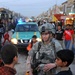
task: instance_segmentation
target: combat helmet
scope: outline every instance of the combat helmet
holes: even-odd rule
[[[55,34],[55,27],[50,23],[46,23],[42,25],[39,29],[40,33],[47,31],[51,32],[51,33]]]

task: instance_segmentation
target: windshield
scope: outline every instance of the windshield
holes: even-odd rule
[[[38,31],[38,26],[35,24],[19,24],[21,25],[17,25],[15,31],[18,32],[23,32],[34,31],[32,32]]]

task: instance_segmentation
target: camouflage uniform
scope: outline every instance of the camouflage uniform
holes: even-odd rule
[[[30,53],[28,53],[30,57],[31,55],[32,61],[31,59],[31,64],[35,63],[33,61],[34,55],[36,52],[36,57],[35,55],[36,59],[37,59],[42,62],[38,65],[41,66],[41,68],[39,72],[38,70],[38,75],[54,75],[55,73],[55,69],[51,69],[50,71],[44,72],[43,73],[43,68],[45,64],[52,63],[54,63],[55,62],[56,54],[57,51],[62,49],[61,45],[60,44],[56,39],[52,38],[51,40],[50,38],[50,43],[46,44],[45,45],[42,41],[40,44],[41,45],[38,52],[38,48],[39,42],[35,43],[32,48],[29,52]],[[43,56],[41,59],[40,57],[43,55]],[[49,27],[48,26],[48,28],[49,28]]]
[[[53,63],[55,62],[55,55],[56,51],[59,51],[57,50],[55,51],[53,42],[51,42],[48,44],[46,45],[42,43],[44,42],[41,42],[41,47],[39,51],[39,55],[37,56],[41,56],[43,53],[43,55],[46,54],[44,58],[42,59],[41,60],[42,64]],[[33,57],[36,52],[37,52],[38,46],[38,42],[35,44],[34,45],[32,48],[33,49],[29,51],[29,56],[31,56],[33,61]],[[51,70],[44,75],[52,75],[54,74],[54,70],[55,69]],[[57,46],[55,48],[59,49],[60,51],[62,49],[61,45],[59,43],[55,45]],[[42,73],[44,72],[40,71],[38,75],[43,75]],[[38,58],[40,61],[39,57]],[[46,56],[47,54],[47,58]],[[32,63],[33,63],[33,62],[32,61]]]

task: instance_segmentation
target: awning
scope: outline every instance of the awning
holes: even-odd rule
[[[52,19],[54,20],[51,20],[56,22],[57,21],[61,21],[63,19],[60,17],[65,15],[63,14],[54,14]]]

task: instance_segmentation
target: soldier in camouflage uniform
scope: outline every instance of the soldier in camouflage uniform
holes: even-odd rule
[[[37,65],[37,75],[54,75],[55,73],[55,69],[52,69],[46,72],[46,70],[44,73],[43,69],[44,65],[50,63],[54,63],[55,62],[56,52],[57,51],[62,49],[62,48],[58,41],[57,40],[53,40],[52,33],[54,33],[55,30],[54,29],[52,25],[48,23],[47,23],[43,25],[42,25],[39,30],[40,30],[41,37],[42,41],[39,43],[38,41],[37,43],[33,45],[32,49],[30,50],[28,54],[29,54],[30,57],[31,55],[31,64],[33,64],[32,68],[34,65]],[[41,62],[39,63],[38,64],[38,65],[34,63],[38,62],[39,61]],[[35,62],[32,61],[35,60]],[[40,44],[40,48],[39,46]],[[33,59],[34,58],[36,59]]]

